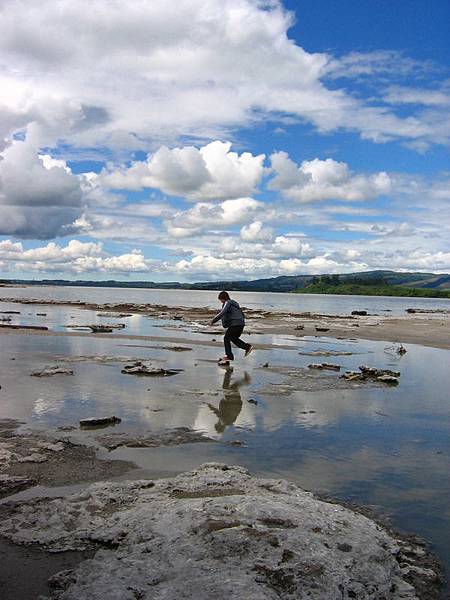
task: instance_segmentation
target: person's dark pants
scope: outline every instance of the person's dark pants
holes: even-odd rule
[[[251,345],[239,339],[243,331],[244,327],[242,324],[237,326],[232,326],[228,328],[225,333],[224,337],[225,355],[232,361],[234,357],[231,346],[231,342],[238,347],[247,350]]]

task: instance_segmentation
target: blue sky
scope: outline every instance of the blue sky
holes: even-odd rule
[[[449,2],[442,0],[424,1],[337,1],[184,0],[175,12],[167,2],[137,0],[127,7],[115,0],[60,0],[57,11],[51,0],[36,3],[13,0],[0,7],[0,22],[7,33],[0,42],[0,277],[180,281],[251,278],[308,273],[336,273],[382,268],[450,273],[450,185],[449,152],[450,133]]]

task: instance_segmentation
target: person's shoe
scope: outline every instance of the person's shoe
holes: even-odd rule
[[[252,352],[253,348],[253,347],[254,346],[250,345],[249,346],[245,352],[244,357],[246,357]]]
[[[218,360],[218,364],[221,365],[229,365],[231,360],[234,360],[229,358],[225,356]]]

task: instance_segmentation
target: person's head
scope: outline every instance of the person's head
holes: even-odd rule
[[[218,298],[222,303],[223,304],[228,300],[230,299],[229,293],[225,291],[221,291],[218,296]]]

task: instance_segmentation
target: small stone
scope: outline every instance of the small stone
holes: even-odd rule
[[[382,375],[380,376],[376,377],[377,381],[391,385],[398,385],[399,382],[398,379],[390,375]]]
[[[326,362],[319,364],[317,364],[313,363],[308,365],[308,369],[327,370],[340,371],[341,367],[340,365],[329,363],[324,363]]]
[[[29,462],[34,463],[40,463],[48,461],[48,457],[42,454],[38,453],[34,453],[27,456],[18,459],[18,462],[23,463]]]
[[[109,417],[102,417],[98,418],[94,417],[89,418],[80,420],[80,426],[83,428],[98,428],[105,427],[111,425],[115,425],[121,422],[121,419],[115,416]]]

